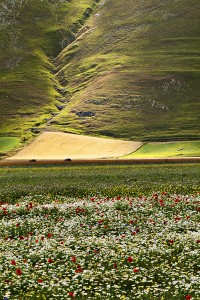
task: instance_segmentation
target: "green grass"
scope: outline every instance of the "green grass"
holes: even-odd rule
[[[59,195],[80,197],[90,195],[106,195],[110,197],[121,195],[126,196],[128,195],[133,196],[146,195],[158,191],[162,192],[167,191],[170,193],[194,193],[200,191],[200,165],[198,164],[186,164],[142,165],[131,165],[127,164],[121,165],[98,165],[84,166],[70,165],[66,167],[10,167],[0,168],[0,200],[13,201],[22,196],[29,195]]]
[[[12,150],[19,145],[20,141],[20,139],[16,137],[0,137],[0,156],[1,154],[1,153],[5,153],[10,151]]]
[[[200,141],[187,141],[183,142],[178,142],[158,143],[153,143],[149,142],[145,144],[140,148],[136,151],[128,155],[124,156],[124,158],[152,158],[173,157],[199,157],[200,155]]]

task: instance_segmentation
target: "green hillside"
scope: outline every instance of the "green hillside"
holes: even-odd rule
[[[199,54],[200,44],[200,2],[196,0],[163,0],[125,0],[74,0],[68,1],[32,0],[0,1],[1,24],[0,39],[1,46],[0,59],[0,105],[0,133],[24,136],[37,131],[42,128],[55,129],[71,132],[138,140],[157,140],[200,139],[199,115],[200,107],[200,58]]]
[[[155,139],[188,138],[199,137],[200,127],[199,119],[200,103],[199,99],[200,89],[200,62],[199,58],[200,40],[199,32],[200,28],[200,4],[198,0],[188,1],[161,1],[155,0],[141,1],[129,0],[125,2],[120,0],[108,0],[98,10],[98,14],[94,15],[87,24],[86,32],[81,38],[63,51],[59,57],[58,62],[63,65],[58,78],[63,76],[68,82],[66,88],[70,97],[70,103],[56,119],[61,126],[57,128],[74,128],[81,132],[89,134],[93,133],[136,139]],[[90,111],[94,113],[92,117],[80,117],[77,113]]]
[[[0,112],[0,135],[17,135],[23,137],[30,136],[31,128],[46,125],[46,120],[56,108],[55,101],[60,95],[57,82],[54,75],[55,71],[54,60],[63,48],[75,39],[75,33],[82,25],[76,21],[78,20],[82,21],[88,17],[86,10],[97,2],[90,0],[69,1],[55,0],[0,0],[0,103],[1,107]],[[74,23],[79,24],[73,29]]]

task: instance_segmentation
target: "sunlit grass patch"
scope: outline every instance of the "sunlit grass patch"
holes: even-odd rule
[[[128,158],[152,158],[173,157],[180,157],[178,156],[187,157],[199,157],[200,155],[200,141],[186,141],[182,142],[169,142],[165,143],[159,142],[158,143],[148,142],[141,147],[141,148],[134,152],[126,156],[123,157]]]
[[[0,153],[8,152],[12,150],[18,145],[19,145],[20,139],[16,137],[0,137]]]

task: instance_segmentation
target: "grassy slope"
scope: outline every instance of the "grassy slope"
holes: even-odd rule
[[[135,152],[132,153],[123,157],[127,158],[152,158],[173,157],[181,157],[179,156],[188,157],[196,157],[200,156],[200,141],[193,141],[191,142],[187,141],[185,142],[179,142],[159,143],[150,143],[150,142],[145,144]]]
[[[198,0],[163,1],[153,0],[143,1],[127,0],[125,5],[121,0],[102,1],[94,16],[88,21],[79,38],[68,47],[59,55],[57,62],[60,67],[57,77],[62,82],[65,89],[63,95],[66,99],[70,100],[66,107],[55,119],[56,124],[54,128],[80,133],[104,135],[126,138],[148,140],[186,139],[199,138],[200,127],[199,118],[200,103],[199,99],[200,71],[199,56],[200,40],[199,36],[200,20],[200,4]],[[79,117],[76,113],[82,111],[95,113],[93,117]]]
[[[69,2],[44,0],[45,1],[35,0],[18,0],[14,1],[8,0],[0,0],[0,100],[1,109],[0,112],[0,135],[11,135],[26,136],[32,127],[38,126],[44,122],[44,118],[49,116],[52,111],[58,111],[55,106],[55,98],[61,96],[56,88],[57,84],[53,75],[55,66],[52,63],[54,58],[61,50],[65,46],[74,39],[74,35],[72,31],[69,27],[79,19],[82,19],[83,15],[87,8],[93,4],[93,0],[73,0]]]

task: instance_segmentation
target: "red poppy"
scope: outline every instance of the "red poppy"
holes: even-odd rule
[[[15,260],[11,260],[11,264],[14,265],[16,265],[16,261]]]
[[[162,192],[162,195],[167,195],[169,193],[166,192]]]
[[[68,295],[71,297],[74,297],[74,292],[70,291],[69,293],[68,291]]]
[[[179,200],[181,199],[177,198],[175,199],[175,203],[177,203],[181,201]]]
[[[52,263],[54,261],[50,258],[48,258],[48,263]]]
[[[161,200],[159,200],[161,206],[165,206],[164,202],[161,198]]]
[[[85,209],[78,207],[77,206],[76,211],[77,215],[79,213],[85,213]]]
[[[130,263],[134,261],[134,260],[131,256],[127,258],[127,261]]]
[[[27,206],[27,209],[32,209],[33,208],[33,204],[31,203],[30,202]]]
[[[136,231],[134,231],[133,230],[132,235],[135,235],[136,233]]]
[[[134,273],[136,273],[140,271],[141,270],[137,267],[133,269]]]
[[[22,276],[22,271],[19,267],[17,270],[16,268],[16,274],[20,276],[21,274]]]
[[[60,244],[64,244],[64,241],[60,241]]]
[[[20,236],[20,240],[24,240],[24,236]]]
[[[178,216],[176,217],[174,217],[174,219],[175,223],[176,223],[182,219]]]
[[[38,279],[38,283],[42,283],[44,281],[42,279]]]
[[[78,265],[76,270],[74,271],[77,273],[82,273],[83,271],[83,270],[80,265]]]
[[[50,238],[52,237],[52,234],[50,233],[48,233],[47,237]]]
[[[71,261],[75,263],[76,261],[76,257],[74,256],[73,255],[70,259]]]
[[[188,294],[189,295],[186,295],[185,299],[188,300],[192,299],[192,296]]]
[[[197,242],[195,243],[200,243],[200,239],[195,241]]]
[[[116,270],[117,268],[117,263],[114,263],[113,266]]]
[[[174,242],[173,238],[172,240],[171,238],[169,241],[170,244],[173,244]]]

